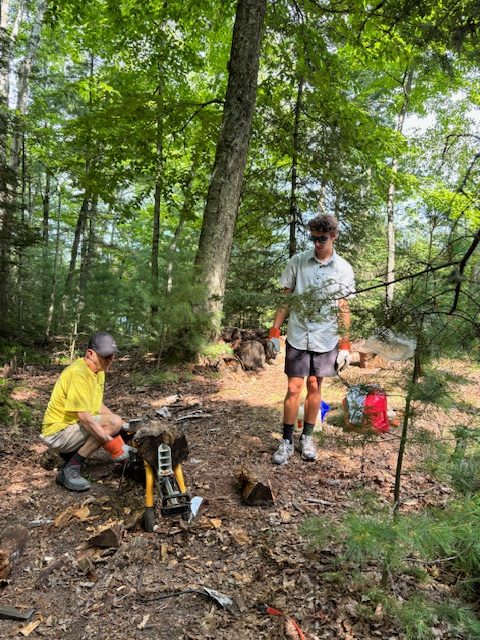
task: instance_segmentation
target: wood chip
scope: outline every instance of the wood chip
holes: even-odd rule
[[[118,548],[120,545],[124,530],[124,526],[121,524],[116,524],[101,530],[87,541],[88,546],[110,548]]]
[[[26,637],[27,637],[41,624],[42,620],[38,619],[29,623],[29,624],[19,630],[19,633]]]
[[[147,615],[144,615],[142,620],[141,623],[136,627],[140,630],[143,630],[147,624],[149,619],[150,619],[150,614],[145,614]]]

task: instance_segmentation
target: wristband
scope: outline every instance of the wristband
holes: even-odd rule
[[[280,328],[273,327],[269,330],[269,334],[268,337],[271,338],[280,338]]]
[[[351,347],[350,342],[348,338],[341,338],[339,339],[338,348],[340,350],[346,350],[350,351]]]

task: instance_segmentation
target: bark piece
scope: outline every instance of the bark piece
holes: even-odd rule
[[[120,524],[116,524],[102,530],[87,540],[87,545],[93,547],[114,548],[118,548],[120,545],[124,530],[124,526]]]
[[[59,558],[50,562],[45,568],[41,570],[35,582],[35,589],[41,589],[45,584],[46,578],[52,574],[53,572],[62,567],[68,559],[68,554],[64,554]]]
[[[257,340],[249,340],[251,341],[242,342],[236,351],[236,355],[238,356],[246,370],[257,370],[265,367],[266,359],[265,350],[262,344]]]
[[[250,506],[269,506],[275,504],[273,492],[270,483],[268,479],[260,480],[256,474],[248,467],[242,466],[236,475],[236,477],[240,485],[243,502]]]
[[[134,445],[137,449],[139,455],[152,466],[153,469],[158,470],[158,446],[163,443],[171,446],[172,460],[172,466],[174,467],[188,459],[189,451],[187,441],[185,436],[182,432],[163,421],[159,420],[154,420],[137,432],[134,438]]]
[[[24,549],[28,535],[28,529],[20,525],[14,525],[6,528],[2,534],[0,540],[0,579],[6,579],[10,574],[14,563],[18,560]]]

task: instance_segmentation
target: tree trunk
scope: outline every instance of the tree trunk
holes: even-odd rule
[[[70,261],[65,283],[64,290],[60,307],[61,308],[60,319],[60,325],[62,325],[65,319],[67,306],[68,301],[71,299],[73,292],[73,279],[75,274],[77,258],[81,239],[83,235],[87,219],[90,199],[90,194],[86,193],[84,197],[77,221],[74,238],[71,250]]]
[[[46,2],[40,2],[37,9],[32,26],[25,56],[19,64],[17,75],[17,90],[16,111],[20,118],[26,114],[27,110],[27,105],[29,81],[32,67],[39,44],[43,19],[46,9]],[[15,122],[11,153],[11,165],[14,172],[18,173],[21,145],[22,147],[23,128],[17,115],[17,121]]]
[[[8,28],[8,22],[9,0],[1,0],[0,5],[0,307],[4,319],[0,332],[7,329],[5,321],[9,319],[11,295],[10,279],[11,263],[11,238],[12,232],[14,180],[7,157],[8,133],[10,125],[9,100],[9,84],[12,47],[12,41]]]
[[[266,0],[238,0],[229,64],[229,77],[222,123],[216,150],[215,162],[207,198],[195,266],[198,281],[205,285],[205,311],[210,315],[213,323],[213,334],[217,335],[219,331],[226,279],[246,162],[255,103],[262,30],[266,8]]]
[[[92,199],[91,209],[87,214],[87,218],[82,241],[81,260],[79,278],[79,299],[77,307],[77,320],[79,331],[83,331],[86,327],[85,317],[85,313],[88,291],[88,276],[91,272],[92,268],[92,259],[94,248],[94,222],[96,215],[98,199],[96,194]]]
[[[56,288],[58,276],[58,264],[60,249],[60,231],[61,209],[61,189],[58,185],[58,201],[57,222],[54,259],[53,265],[49,307],[48,308],[47,318],[44,335],[45,342],[48,342],[50,335],[55,306]]]
[[[393,302],[394,295],[395,259],[395,231],[394,208],[395,184],[395,179],[398,169],[398,158],[394,158],[391,168],[392,174],[392,178],[389,185],[387,197],[387,269],[386,282],[391,283],[386,286],[386,307],[388,312]],[[408,108],[413,78],[413,70],[408,70],[404,77],[402,85],[404,97],[400,110],[397,116],[396,131],[402,132],[405,119]]]
[[[153,216],[152,246],[151,259],[151,316],[152,322],[158,313],[159,303],[159,267],[158,263],[160,232],[160,218],[161,198],[163,182],[163,121],[161,101],[162,101],[162,92],[160,84],[158,90],[157,137],[156,150],[157,156],[156,165],[155,188]]]
[[[192,192],[192,186],[197,170],[199,158],[197,153],[193,159],[188,177],[183,187],[183,193],[184,197],[183,204],[178,223],[171,244],[170,242],[168,261],[166,271],[167,276],[166,281],[166,287],[165,292],[167,297],[171,293],[173,284],[173,268],[174,256],[177,248],[178,242],[188,215],[193,208],[194,204],[194,198]]]
[[[400,503],[400,496],[403,461],[406,446],[408,438],[408,432],[409,424],[412,418],[412,397],[420,376],[421,368],[419,347],[416,348],[414,359],[414,366],[412,374],[412,378],[406,400],[402,429],[396,467],[394,490],[394,507],[393,509],[394,515],[398,514]],[[417,344],[421,344],[420,338]]]
[[[291,189],[290,196],[289,219],[289,257],[292,257],[296,252],[297,247],[296,238],[296,231],[298,215],[298,209],[296,191],[297,193],[297,169],[299,145],[299,125],[302,97],[304,82],[303,78],[301,78],[298,85],[297,96],[294,113],[293,147],[292,154]]]

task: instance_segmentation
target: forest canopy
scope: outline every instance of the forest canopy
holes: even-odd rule
[[[479,185],[479,109],[478,30],[480,19],[476,2],[356,2],[324,1],[144,2],[2,0],[0,34],[0,177],[0,283],[1,333],[5,339],[46,342],[55,334],[74,336],[105,328],[127,342],[145,342],[158,351],[191,354],[222,325],[268,327],[277,304],[278,276],[288,256],[306,247],[305,223],[320,212],[334,213],[340,221],[339,252],[353,264],[357,277],[354,337],[362,337],[379,324],[425,335],[433,352],[446,342],[459,349],[478,343],[479,267],[477,245],[480,239]]]

